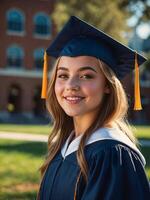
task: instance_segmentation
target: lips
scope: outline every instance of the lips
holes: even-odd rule
[[[85,97],[77,96],[66,96],[64,97],[67,102],[72,104],[76,104],[82,101]]]

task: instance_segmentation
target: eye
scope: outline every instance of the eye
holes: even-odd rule
[[[89,74],[86,74],[79,76],[84,79],[93,79],[94,77],[94,76]]]
[[[68,75],[66,74],[59,74],[61,75],[57,75],[57,78],[63,79],[67,79],[68,77]]]

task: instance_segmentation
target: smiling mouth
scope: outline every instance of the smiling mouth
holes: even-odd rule
[[[67,96],[63,98],[69,103],[74,104],[80,103],[84,98],[85,100],[85,97],[77,96]]]

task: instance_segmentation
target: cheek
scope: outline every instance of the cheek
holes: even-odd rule
[[[55,94],[57,98],[57,100],[60,96],[63,90],[63,85],[56,81],[55,86]]]
[[[84,91],[87,95],[95,97],[96,96],[103,96],[104,92],[104,83],[102,82],[96,81],[92,83],[87,85],[88,86],[84,87]]]

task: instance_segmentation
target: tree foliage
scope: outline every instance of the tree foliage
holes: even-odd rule
[[[150,13],[149,7],[150,8],[147,2],[148,0],[142,0],[144,1],[136,0],[82,0],[57,0],[55,4],[55,8],[52,17],[56,25],[58,30],[60,30],[64,24],[71,15],[75,15],[88,22],[92,24],[103,31],[109,34],[113,37],[121,41],[121,42],[124,41],[123,32],[128,31],[130,30],[127,25],[127,24],[126,20],[131,16],[136,14],[137,10],[141,9],[142,15],[138,20],[137,24],[138,23],[143,20],[147,20],[150,16],[149,17]]]
[[[127,16],[126,17],[127,13],[126,10],[123,10],[119,8],[119,0],[104,0],[106,1],[98,0],[60,0],[56,2],[56,3],[54,12],[52,16],[55,23],[59,30],[71,15],[75,15],[88,22],[94,25],[98,28],[114,37],[114,38],[118,39],[122,42],[122,31],[127,29],[126,23],[124,23]]]

